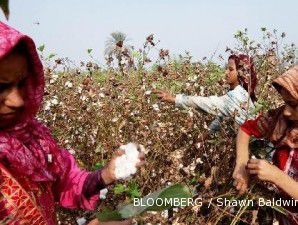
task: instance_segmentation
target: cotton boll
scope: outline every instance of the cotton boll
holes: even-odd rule
[[[105,188],[105,189],[100,190],[100,199],[106,199],[106,196],[108,192],[108,189]]]
[[[139,162],[140,162],[139,156],[139,152],[137,148],[137,145],[133,143],[128,143],[127,145],[123,145],[119,148],[124,151],[124,154],[118,157],[115,162],[115,173],[116,179],[124,179],[129,178],[129,177],[137,172],[136,164]]]
[[[77,220],[77,224],[80,225],[85,225],[87,221],[83,216],[82,218],[78,218]]]
[[[158,111],[159,111],[159,107],[158,104],[154,104],[152,105],[153,109],[153,110]]]
[[[168,210],[165,210],[161,212],[161,216],[164,218],[168,218]]]
[[[66,87],[71,88],[73,87],[73,84],[69,81],[68,80],[65,84]]]
[[[144,95],[147,96],[151,94],[151,91],[149,90],[145,92]]]
[[[142,145],[139,145],[140,152],[145,153],[143,154],[147,154],[148,153],[148,149],[144,149],[146,148]]]

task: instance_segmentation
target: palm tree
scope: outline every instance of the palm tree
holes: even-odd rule
[[[0,7],[2,10],[7,20],[8,20],[9,16],[9,0],[0,0]]]
[[[115,57],[116,58],[118,62],[118,66],[120,69],[123,74],[123,66],[122,61],[123,57],[127,57],[129,58],[131,54],[132,46],[131,46],[127,44],[128,40],[127,35],[122,32],[112,32],[110,36],[106,42],[105,47],[105,55],[107,58],[111,58]]]

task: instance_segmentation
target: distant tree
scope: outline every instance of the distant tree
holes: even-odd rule
[[[131,58],[131,54],[132,46],[128,44],[127,45],[128,40],[127,36],[125,33],[121,32],[112,32],[110,36],[106,42],[105,47],[105,55],[109,61],[107,62],[111,62],[115,57],[117,60],[119,69],[120,69],[123,74],[124,65],[125,65],[123,61],[124,59],[128,59],[128,62]]]
[[[8,20],[9,16],[9,0],[0,0],[0,7],[2,10],[7,20]]]

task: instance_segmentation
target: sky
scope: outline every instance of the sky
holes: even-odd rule
[[[54,53],[62,57],[68,57],[76,61],[89,59],[87,49],[92,48],[94,57],[103,63],[104,58],[104,51],[105,43],[110,34],[115,31],[124,32],[130,39],[129,43],[140,48],[146,37],[152,33],[160,40],[159,47],[169,49],[172,56],[189,51],[197,60],[205,56],[210,57],[214,52],[223,53],[227,45],[233,46],[235,42],[233,35],[237,30],[247,28],[250,35],[257,39],[261,37],[260,28],[265,27],[287,33],[287,42],[298,44],[298,31],[297,27],[298,15],[298,0],[292,0],[214,0],[104,0],[10,0],[10,21],[5,20],[3,13],[0,13],[0,20],[6,22],[15,28],[31,36],[35,41],[37,46],[45,44],[47,54]]]

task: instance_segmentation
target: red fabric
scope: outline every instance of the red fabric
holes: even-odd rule
[[[4,196],[0,201],[0,221],[5,221],[5,224],[14,225],[24,224],[41,225],[54,225],[55,223],[54,204],[47,204],[47,208],[43,208],[39,206],[39,200],[42,199],[53,202],[53,197],[51,191],[51,187],[48,183],[44,183],[42,193],[35,183],[31,182],[24,177],[21,179],[16,180],[14,176],[0,163],[0,190],[1,188],[0,196]],[[27,192],[29,186],[31,191]],[[45,214],[44,211],[49,211]]]
[[[93,210],[96,208],[99,198],[99,190],[105,187],[103,183],[99,181],[98,172],[92,173],[79,169],[72,155],[66,150],[61,150],[61,152],[66,170],[62,175],[53,182],[52,181],[40,182],[33,181],[26,177],[7,169],[0,164],[0,222],[17,211],[17,224],[23,224],[24,220],[32,222],[27,224],[35,224],[35,218],[31,217],[26,217],[23,212],[28,211],[32,206],[25,204],[28,200],[28,196],[34,200],[37,209],[38,208],[42,214],[47,225],[55,225],[55,202],[59,203],[59,205],[65,207],[65,208]],[[10,179],[3,179],[2,172],[4,168]],[[7,199],[14,199],[17,204],[8,204]],[[22,190],[19,195],[15,195],[12,197],[8,196],[9,193],[13,193],[18,194],[17,190]],[[19,211],[18,207],[22,206],[23,211]],[[92,187],[91,183],[96,183],[96,187]],[[88,196],[83,192],[88,192]],[[7,223],[11,225],[15,223]],[[102,186],[99,187],[100,183]]]
[[[242,124],[240,128],[246,133],[250,136],[253,136],[257,138],[262,138],[262,133],[259,131],[258,126],[258,120],[259,118],[255,119],[257,120],[248,120],[244,123]]]
[[[273,158],[273,162],[277,167],[283,171],[284,171],[287,165],[291,150],[292,151],[294,151],[291,162],[289,170],[287,172],[288,175],[298,182],[298,149],[292,149],[288,146],[284,146],[277,148],[274,154]],[[261,116],[254,120],[247,120],[240,128],[246,133],[250,136],[254,136],[257,138],[263,138],[262,133],[259,128],[260,128],[260,121]],[[298,211],[297,207],[288,207],[287,209],[292,212],[294,213],[298,213]],[[285,199],[289,199],[291,198],[284,193],[281,193],[282,198]],[[291,225],[298,225],[298,223],[295,223],[292,219],[291,221]]]
[[[250,136],[253,136],[257,138],[261,138],[263,137],[262,133],[259,129],[260,124],[259,122],[261,117],[260,115],[257,119],[253,120],[248,120],[243,124],[242,124],[240,128],[246,133]],[[284,146],[277,149],[274,154],[273,159],[274,164],[280,168],[282,171],[285,167],[288,159],[291,148],[288,147],[288,146]],[[294,155],[292,163],[292,165],[290,166],[294,167],[294,171],[297,172],[298,168],[297,156],[298,152],[296,149]],[[293,177],[297,179],[298,174],[293,174],[297,177]]]

